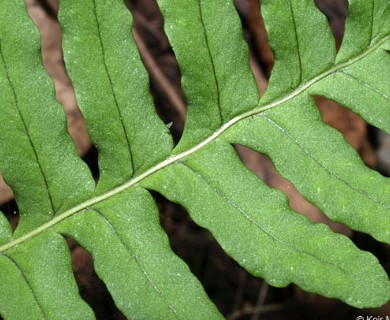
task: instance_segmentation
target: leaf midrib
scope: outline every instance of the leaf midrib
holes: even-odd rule
[[[265,111],[276,107],[293,99],[303,93],[314,84],[326,77],[362,59],[379,48],[384,43],[390,39],[390,35],[386,35],[381,41],[370,47],[363,53],[341,64],[337,65],[325,72],[315,77],[305,84],[302,84],[289,94],[273,102],[264,105],[260,103],[260,105],[256,106],[251,110],[237,116],[224,124],[211,135],[197,145],[176,155],[173,155],[136,177],[100,195],[83,202],[65,212],[30,232],[5,244],[0,247],[0,254],[10,249],[23,243],[58,224],[62,221],[75,214],[80,213],[94,205],[112,197],[132,187],[136,187],[145,179],[157,172],[195,153],[215,140],[231,127],[242,120],[251,116],[259,114]]]

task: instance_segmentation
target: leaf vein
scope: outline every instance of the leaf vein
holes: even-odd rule
[[[344,184],[351,189],[357,192],[361,195],[378,204],[385,208],[385,209],[390,211],[390,206],[374,197],[363,190],[357,188],[342,178],[335,172],[328,167],[319,160],[298,140],[293,136],[285,129],[264,114],[258,114],[273,125],[303,150],[303,152],[311,158],[311,159],[332,176],[333,176]]]
[[[0,252],[4,252],[32,238],[58,224],[69,217],[105,200],[130,188],[138,186],[142,181],[155,173],[193,154],[217,139],[230,128],[242,120],[252,116],[264,114],[264,111],[277,107],[291,100],[305,92],[314,84],[346,67],[362,59],[380,47],[384,43],[390,39],[390,35],[386,35],[385,37],[376,43],[366,51],[359,55],[322,73],[311,80],[295,89],[293,92],[272,102],[255,106],[250,110],[232,119],[225,123],[212,134],[197,145],[176,155],[171,156],[145,171],[122,184],[107,191],[106,192],[80,203],[57,216],[53,219],[43,224],[37,228],[5,244],[0,246]]]
[[[335,268],[344,273],[348,271],[344,269],[309,252],[307,252],[297,247],[292,244],[281,239],[272,234],[273,233],[260,224],[248,213],[237,204],[233,201],[228,198],[223,192],[216,187],[209,181],[198,171],[185,162],[176,162],[182,165],[188,169],[193,173],[212,190],[227,203],[241,214],[245,218],[273,240],[292,250],[301,254],[308,256],[317,260],[324,264],[328,265]]]
[[[99,210],[94,208],[90,208],[90,211],[92,211],[96,212],[109,227],[111,229],[113,233],[121,243],[129,255],[136,263],[144,276],[147,280],[150,285],[157,294],[161,300],[165,303],[175,316],[177,319],[181,319],[180,318],[175,308],[167,299],[161,291],[153,281],[147,272],[143,267],[141,263],[137,257],[131,250],[124,240],[114,227],[107,217]]]
[[[367,82],[360,79],[349,73],[344,70],[340,70],[339,73],[346,75],[348,77],[349,77],[360,84],[366,87],[372,91],[374,91],[374,92],[388,100],[390,100],[390,96],[384,93],[377,89],[373,86]]]
[[[300,52],[300,48],[298,34],[297,29],[295,16],[292,4],[292,1],[290,0],[289,3],[289,7],[291,12],[293,25],[294,31],[294,35],[296,42],[296,51],[298,56],[299,72],[299,84],[301,84],[303,75],[302,64]]]
[[[34,143],[31,137],[30,133],[23,115],[20,109],[20,104],[17,95],[15,87],[11,79],[6,61],[5,60],[1,43],[0,39],[0,54],[1,60],[4,66],[5,74],[11,90],[14,103],[17,112],[21,121],[27,138],[33,152],[35,158],[45,186],[46,190],[51,209],[51,213],[55,213],[56,211],[53,199],[50,190],[48,182],[39,157]],[[54,218],[55,214],[51,214],[51,219]]]
[[[31,285],[22,269],[19,265],[13,258],[8,255],[4,255],[4,257],[8,258],[14,265],[17,268],[21,275],[23,279],[27,285],[30,290],[37,305],[45,318],[46,319],[48,320],[49,319],[47,315],[37,297]]]
[[[214,82],[216,86],[216,90],[219,116],[220,120],[220,123],[224,123],[224,118],[222,112],[221,100],[220,93],[220,88],[215,66],[213,57],[211,53],[207,31],[204,21],[201,0],[198,0],[198,5],[199,9],[201,26],[202,26],[204,32],[204,36],[206,44],[206,47],[210,61],[212,67],[212,71]]]
[[[102,37],[101,32],[101,28],[99,20],[97,16],[96,0],[93,0],[94,16],[97,28],[97,32],[100,46],[102,51],[102,58],[105,72],[110,85],[110,90],[115,102],[115,106],[117,110],[119,117],[120,122],[125,136],[126,142],[129,152],[130,159],[132,171],[130,178],[134,176],[135,172],[135,168],[133,160],[133,153],[131,144],[129,140],[129,136],[125,125],[123,120],[123,116],[119,104],[117,96],[114,89],[114,84],[111,76],[109,71],[106,59],[106,51]]]

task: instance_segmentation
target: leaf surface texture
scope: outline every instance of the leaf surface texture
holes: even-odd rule
[[[94,318],[93,310],[80,298],[71,268],[70,255],[63,235],[73,238],[92,254],[96,272],[105,283],[119,309],[130,319],[218,319],[222,317],[186,264],[174,254],[159,221],[157,209],[149,190],[157,191],[172,201],[183,205],[196,223],[209,230],[224,250],[249,272],[278,287],[294,283],[308,291],[339,299],[355,307],[374,307],[386,303],[390,296],[390,281],[374,255],[360,250],[347,237],[334,233],[324,224],[314,224],[290,208],[285,194],[268,186],[241,163],[232,145],[239,144],[270,156],[279,172],[294,184],[301,194],[335,221],[371,235],[379,241],[390,243],[390,180],[366,167],[357,153],[336,130],[324,124],[312,97],[317,94],[337,101],[361,116],[373,125],[390,133],[390,3],[385,0],[350,0],[343,44],[337,53],[327,20],[311,1],[263,0],[261,6],[270,45],[276,57],[267,92],[260,98],[248,59],[248,50],[242,35],[240,20],[232,1],[158,0],[164,19],[165,30],[179,63],[187,106],[186,124],[181,141],[174,147],[169,131],[156,114],[147,77],[132,35],[132,16],[121,0],[60,0],[59,21],[62,29],[64,57],[89,134],[99,153],[99,182],[95,182],[88,168],[79,157],[66,128],[65,113],[55,99],[53,86],[42,65],[38,32],[29,18],[21,1],[2,0],[0,14],[0,168],[5,180],[13,189],[20,213],[20,222],[14,233],[4,215],[0,213],[0,315],[7,319],[90,319]]]

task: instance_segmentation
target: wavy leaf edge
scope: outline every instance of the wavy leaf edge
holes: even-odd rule
[[[358,56],[340,64],[317,76],[305,84],[299,87],[286,96],[265,105],[260,104],[251,110],[233,118],[222,126],[207,138],[197,145],[187,150],[172,156],[145,171],[141,174],[122,184],[112,189],[81,203],[57,216],[34,230],[4,245],[0,246],[0,253],[8,250],[34,237],[58,224],[62,221],[73,215],[81,212],[89,207],[108,199],[129,188],[137,186],[146,178],[170,165],[183,159],[195,153],[215,140],[230,128],[240,121],[252,116],[259,116],[265,111],[276,107],[302,94],[314,84],[327,76],[332,74],[343,68],[356,62],[378,49],[385,43],[390,40],[390,34]]]

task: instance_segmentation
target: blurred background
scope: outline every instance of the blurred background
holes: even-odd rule
[[[194,224],[183,208],[168,201],[161,194],[153,193],[154,197],[159,208],[161,223],[169,236],[172,248],[188,265],[204,286],[209,296],[227,319],[271,320],[286,319],[356,319],[357,315],[390,316],[390,303],[378,309],[364,310],[355,309],[340,302],[304,292],[294,285],[281,289],[270,287],[263,281],[252,276],[226,255],[208,232]],[[170,128],[175,142],[179,140],[184,127],[185,111],[185,100],[180,85],[180,71],[172,50],[163,30],[163,19],[154,0],[125,0],[126,4],[133,14],[135,22],[133,32],[143,61],[150,75],[150,85],[158,113],[165,123],[173,123]],[[78,109],[71,82],[67,75],[62,57],[61,44],[61,31],[57,22],[58,0],[26,0],[27,7],[32,18],[41,31],[43,62],[55,84],[57,98],[67,112],[69,130],[80,154],[97,177],[97,151],[90,143],[83,119]],[[360,117],[334,102],[321,97],[314,97],[325,122],[343,133],[344,137],[359,153],[366,164],[386,176],[390,176],[390,136],[375,128],[371,127]],[[330,221],[315,207],[303,199],[290,183],[277,174],[269,158],[241,146],[235,146],[238,153],[244,164],[254,172],[270,186],[281,190],[288,196],[291,207],[315,222],[326,223],[336,232],[348,235],[361,249],[370,251],[376,255],[387,272],[390,273],[390,247],[373,240],[370,236],[352,231],[344,226]],[[235,4],[242,21],[243,33],[250,49],[250,63],[261,93],[265,92],[273,63],[273,55],[267,44],[267,37],[261,17],[259,0],[236,0]],[[93,308],[98,319],[126,319],[115,306],[107,289],[94,272],[92,257],[73,240],[67,239],[72,253],[73,268],[82,296]],[[341,45],[348,8],[347,0],[316,0],[317,6],[327,17],[338,47]],[[12,198],[12,192],[0,178],[0,209],[7,215],[15,229],[18,222],[18,209]]]

